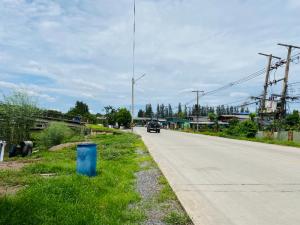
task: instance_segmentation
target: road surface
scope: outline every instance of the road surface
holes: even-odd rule
[[[300,149],[296,148],[243,141],[164,130],[159,134],[146,132],[146,128],[135,128],[136,132],[141,135],[150,152],[169,182],[187,212],[195,224],[204,225],[300,225]]]

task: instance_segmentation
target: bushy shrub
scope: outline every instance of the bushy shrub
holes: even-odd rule
[[[257,133],[258,127],[256,123],[250,120],[245,120],[247,121],[239,122],[235,121],[232,123],[230,125],[226,132],[228,134],[234,136],[240,136],[244,137],[251,138],[255,137],[256,133]]]
[[[48,128],[47,128],[38,135],[38,143],[41,147],[45,148],[49,148],[53,146],[58,145],[71,138],[71,137],[73,133],[71,129],[66,125],[63,123],[54,122],[50,124]]]
[[[125,108],[120,108],[122,109],[119,109],[116,115],[117,123],[118,121],[119,126],[125,126],[126,128],[130,128],[131,119],[132,119],[130,112]]]

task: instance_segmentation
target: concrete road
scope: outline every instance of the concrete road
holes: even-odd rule
[[[160,134],[152,133],[147,133],[145,128],[135,128],[136,132],[141,135],[150,152],[175,191],[180,201],[194,222],[194,224],[207,225],[300,225],[300,149],[266,144],[184,133],[173,131],[162,130]]]

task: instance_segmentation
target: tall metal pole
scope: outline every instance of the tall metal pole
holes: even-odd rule
[[[266,69],[266,75],[264,84],[264,88],[263,95],[261,100],[260,113],[261,124],[262,126],[265,111],[266,109],[265,105],[267,94],[269,80],[271,68],[272,63],[272,59],[275,58],[280,60],[282,58],[274,56],[271,54],[258,53],[261,55],[266,56],[268,57],[268,61]]]
[[[197,133],[199,130],[199,125],[198,127],[199,119],[199,91],[197,91]]]
[[[134,116],[134,93],[135,75],[135,28],[136,30],[135,17],[136,11],[135,0],[134,0],[133,5],[133,50],[132,55],[133,59],[132,70],[132,94],[131,111],[131,117],[132,115],[131,122],[131,126],[133,132]]]
[[[135,81],[133,77],[132,79],[132,100],[131,104],[132,102],[131,113],[132,117],[131,120],[131,124],[133,130],[134,115],[134,87]]]

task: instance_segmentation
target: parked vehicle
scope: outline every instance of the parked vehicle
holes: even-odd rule
[[[160,133],[160,123],[159,125],[158,121],[150,121],[147,126],[147,132],[155,131],[156,133]]]
[[[76,116],[72,118],[72,122],[80,124],[81,122],[81,117],[80,116]]]

